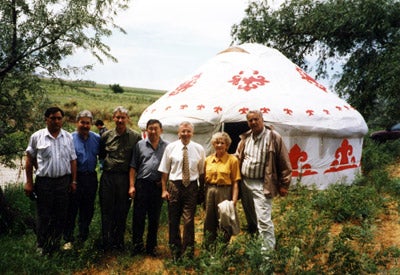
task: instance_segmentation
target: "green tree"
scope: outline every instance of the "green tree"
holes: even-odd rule
[[[130,0],[8,0],[0,2],[0,162],[11,165],[11,161],[16,155],[22,154],[30,133],[39,127],[43,127],[43,110],[48,103],[40,83],[41,76],[59,80],[64,76],[91,69],[93,65],[78,67],[63,65],[62,60],[74,54],[78,48],[89,53],[102,63],[104,58],[117,61],[111,54],[109,46],[102,42],[104,38],[110,36],[115,29],[123,32],[125,31],[114,23],[114,17],[126,8]]]
[[[111,84],[113,85],[109,85],[110,89],[115,93],[123,93],[124,91],[124,89],[118,84]]]
[[[232,27],[232,36],[235,43],[255,42],[276,48],[308,72],[313,68],[316,72],[316,78],[323,78],[331,75],[335,81],[334,90],[362,113],[366,120],[372,125],[386,126],[386,121],[399,121],[400,85],[398,78],[400,74],[400,4],[398,0],[327,0],[323,1],[307,0],[286,0],[278,9],[273,10],[268,6],[267,1],[257,1],[251,2],[246,10],[246,15],[240,23]],[[311,67],[307,59],[311,56],[316,56],[315,66]]]

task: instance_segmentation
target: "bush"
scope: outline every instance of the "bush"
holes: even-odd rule
[[[367,219],[373,221],[383,205],[383,201],[380,195],[376,191],[374,187],[366,186],[355,186],[333,185],[323,192],[317,193],[313,200],[314,209],[324,212],[332,221],[337,222],[353,221],[354,222],[361,222]]]
[[[109,85],[110,89],[115,93],[123,93],[124,91],[124,89],[118,84],[112,84],[114,85]]]

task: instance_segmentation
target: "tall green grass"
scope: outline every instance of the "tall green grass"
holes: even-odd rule
[[[245,231],[246,224],[240,201],[238,207],[242,232],[233,238],[227,247],[221,241],[211,250],[204,249],[201,241],[203,228],[202,221],[204,213],[200,206],[197,213],[196,233],[197,238],[195,259],[183,259],[177,263],[173,263],[168,252],[168,222],[166,204],[163,205],[159,235],[159,244],[162,249],[160,260],[163,265],[153,265],[146,269],[142,266],[146,256],[131,256],[131,210],[128,217],[126,237],[127,251],[113,254],[103,254],[99,248],[100,232],[100,219],[99,206],[97,202],[89,239],[83,246],[48,257],[39,256],[36,252],[34,231],[24,223],[23,216],[35,217],[35,205],[24,196],[21,184],[5,189],[5,195],[8,202],[21,213],[10,227],[8,232],[0,236],[0,273],[5,274],[86,274],[103,271],[108,274],[184,274],[386,274],[400,274],[400,248],[395,246],[385,247],[376,241],[379,236],[386,233],[380,231],[379,226],[382,216],[392,211],[399,211],[400,179],[391,177],[386,167],[399,162],[400,141],[377,144],[365,139],[365,147],[363,151],[363,176],[359,177],[351,186],[333,185],[326,190],[321,191],[304,187],[300,183],[291,190],[289,197],[274,199],[273,214],[277,243],[276,250],[267,253],[261,252],[261,244],[257,236],[250,236]],[[83,92],[54,88],[49,97],[72,115],[82,109],[89,109],[99,117],[108,120],[114,106],[121,105],[132,109],[133,114],[138,114],[151,102],[162,94],[132,91],[116,95],[112,94],[104,87],[95,90],[91,87]]]

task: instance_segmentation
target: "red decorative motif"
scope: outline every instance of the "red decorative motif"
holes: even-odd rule
[[[339,106],[334,107],[340,111],[342,111],[342,108]]]
[[[325,87],[319,83],[305,72],[301,69],[298,67],[296,67],[296,71],[301,75],[301,78],[314,85],[319,88],[325,92],[327,92],[327,91],[326,87]]]
[[[311,170],[311,165],[307,163],[304,163],[308,160],[308,155],[305,151],[301,151],[301,149],[296,143],[291,149],[289,153],[289,156],[292,167],[292,176],[295,177],[307,176],[316,174],[319,172]]]
[[[324,109],[323,112],[325,112],[328,116],[330,114],[329,110]]]
[[[181,106],[180,104],[180,109],[184,109],[188,108],[188,105],[186,104],[182,104]]]
[[[247,113],[249,110],[249,108],[244,107],[240,109],[239,108],[239,113],[242,114],[247,114]]]
[[[245,77],[243,71],[240,71],[239,74],[232,77],[232,80],[228,81],[228,83],[232,83],[233,85],[238,87],[239,90],[244,89],[242,90],[249,91],[252,89],[256,89],[260,86],[263,86],[270,81],[266,80],[264,76],[258,75],[260,73],[256,70],[255,69],[250,77]]]
[[[306,110],[306,112],[309,116],[313,116],[314,114],[314,110]]]
[[[206,107],[202,104],[197,106],[197,110],[201,110],[205,108]]]
[[[166,111],[172,108],[172,106],[168,106],[165,108],[165,112]]]
[[[218,106],[217,106],[215,107],[214,108],[214,112],[218,114],[223,110],[222,107]]]
[[[263,113],[268,114],[270,111],[270,109],[265,107],[261,108],[260,109],[261,113]]]
[[[293,114],[293,111],[291,109],[285,108],[283,110],[286,114],[291,115]]]
[[[195,74],[192,79],[181,84],[173,91],[170,94],[169,92],[169,96],[173,96],[184,92],[189,88],[195,85],[197,81],[201,76],[202,74],[200,73],[196,75]]]
[[[335,160],[331,163],[330,168],[323,172],[325,173],[323,174],[328,173],[342,171],[347,169],[351,169],[359,167],[356,163],[356,159],[353,155],[353,148],[349,143],[348,139],[344,139],[342,142],[340,147],[336,150],[335,155]]]
[[[156,109],[152,109],[151,112],[152,113],[156,112]]]

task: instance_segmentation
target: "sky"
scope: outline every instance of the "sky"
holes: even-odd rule
[[[248,4],[248,0],[132,0],[128,10],[120,13],[115,19],[117,24],[121,26],[128,34],[123,34],[116,31],[111,37],[105,38],[104,42],[110,46],[112,55],[118,59],[118,64],[106,59],[103,65],[95,62],[88,54],[79,53],[66,60],[67,64],[76,65],[94,64],[94,69],[87,73],[75,76],[74,79],[91,80],[101,84],[118,84],[122,86],[166,90],[173,90],[198,68],[219,52],[228,48],[232,40],[230,33],[232,25],[240,23],[245,14],[245,9]],[[270,0],[270,6],[275,4],[280,0]]]

